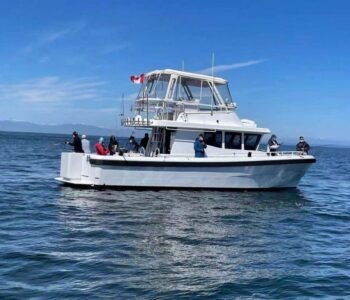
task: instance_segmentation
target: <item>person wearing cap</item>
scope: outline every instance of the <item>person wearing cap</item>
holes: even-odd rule
[[[82,136],[82,141],[81,139],[82,145],[82,146],[84,153],[90,154],[91,153],[90,146],[90,141],[88,140],[86,135],[84,133]]]
[[[195,157],[196,157],[200,158],[205,157],[205,150],[207,147],[207,146],[204,141],[204,136],[201,134],[199,134],[199,135],[196,139],[194,143],[194,145]]]
[[[277,136],[274,134],[273,134],[268,141],[267,152],[271,152],[272,157],[273,156],[277,154],[275,153],[278,149],[280,146],[280,145],[277,140]]]
[[[75,130],[72,134],[73,139],[72,142],[67,141],[64,143],[73,146],[73,148],[74,152],[79,153],[84,153],[82,146],[82,143],[80,138],[77,132]]]
[[[300,136],[299,141],[299,142],[296,146],[296,151],[300,151],[306,153],[307,155],[310,149],[310,146],[309,145],[305,140],[303,136]]]
[[[99,155],[107,155],[109,153],[108,149],[106,149],[103,143],[104,139],[103,137],[100,137],[98,142],[97,142],[95,146],[96,152]]]
[[[127,151],[130,152],[138,152],[139,146],[137,142],[136,141],[134,136],[130,136],[129,141],[126,146]]]

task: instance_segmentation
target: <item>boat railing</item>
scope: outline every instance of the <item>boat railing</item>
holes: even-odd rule
[[[253,151],[243,152],[239,153],[239,155],[246,156],[248,155],[248,157],[250,152],[252,157],[258,157],[275,156],[286,156],[290,157],[291,156],[295,157],[296,156],[298,157],[306,155],[307,153],[300,151],[281,151],[271,152],[263,151],[259,150],[261,151]]]
[[[280,151],[274,153],[278,153],[277,154],[277,155],[282,156],[303,156],[307,155],[307,153],[302,151]],[[275,152],[266,152],[266,153],[270,154]]]
[[[241,151],[243,152],[238,152],[222,154],[217,154],[213,155],[209,154],[206,156],[209,158],[230,158],[235,157],[240,158],[251,157],[255,158],[274,157],[274,156],[279,157],[283,156],[284,157],[302,157],[308,154],[304,153],[306,152],[296,151],[284,151],[276,152],[254,151]],[[189,158],[194,156],[186,154],[178,154],[174,155],[163,155],[167,157],[172,156],[170,157],[177,157],[185,157]]]
[[[150,126],[152,125],[154,120],[153,119],[141,118],[125,118],[121,120],[121,122],[122,126],[131,127],[145,127]]]
[[[245,152],[237,152],[229,154],[223,154],[207,155],[206,158],[214,159],[227,158],[259,158],[274,157],[278,158],[285,157],[291,157],[289,158],[297,157],[301,158],[308,154],[304,152],[296,151],[288,151],[274,152],[272,156],[271,153],[263,151],[249,151]],[[132,156],[133,157],[156,157],[164,159],[171,158],[182,158],[191,159],[195,158],[194,155],[184,154],[164,154],[160,153],[160,149],[156,146],[158,145],[154,143],[154,147],[148,151],[143,148],[142,151],[136,152],[128,152],[123,153],[123,156],[128,157]]]
[[[210,111],[215,111],[226,112],[230,114],[234,108],[234,106],[214,105],[199,103],[199,100],[177,100],[177,101],[170,99],[153,99],[145,100],[144,98],[140,98],[136,100],[135,107],[135,111],[139,111],[145,113],[147,112],[154,115],[159,120],[177,120],[181,114],[206,114]]]

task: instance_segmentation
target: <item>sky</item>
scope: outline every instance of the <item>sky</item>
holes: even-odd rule
[[[140,87],[131,83],[130,76],[165,68],[182,69],[182,61],[186,71],[203,71],[211,66],[212,53],[215,53],[215,75],[227,79],[230,84],[231,92],[238,107],[237,112],[240,117],[255,120],[260,127],[268,127],[280,137],[297,137],[301,135],[312,138],[350,142],[350,1],[298,1],[259,1],[195,1],[185,0],[169,1],[49,0],[0,0],[0,120],[19,120],[45,124],[78,123],[114,128],[118,126],[122,93],[131,102]]]

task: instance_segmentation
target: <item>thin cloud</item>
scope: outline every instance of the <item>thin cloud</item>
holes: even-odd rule
[[[74,34],[78,32],[84,28],[85,26],[84,24],[80,23],[78,23],[63,29],[53,32],[50,33],[45,36],[44,36],[42,41],[45,43],[51,43],[56,41],[62,39],[71,34]]]
[[[118,44],[114,45],[106,46],[106,47],[102,49],[101,53],[104,54],[109,54],[113,53],[118,52],[123,49],[127,47],[127,44]]]
[[[258,60],[252,60],[244,62],[235,63],[231,64],[221,65],[214,66],[214,74],[217,73],[230,70],[237,69],[259,64],[264,62],[268,59],[262,59]],[[212,72],[212,67],[208,68],[198,71],[198,73],[207,74],[211,74]]]
[[[86,25],[85,23],[79,22],[81,23],[76,23],[64,28],[59,29],[59,30],[48,32],[44,34],[36,41],[29,45],[24,48],[25,52],[31,52],[35,49],[39,48],[43,46],[48,45],[57,41],[62,40],[81,31]]]
[[[100,99],[105,99],[106,95],[101,87],[107,84],[106,82],[85,78],[81,78],[70,80],[65,80],[54,76],[52,77],[46,77],[24,81],[24,82],[12,84],[0,84],[0,101],[15,102],[34,104],[42,105],[40,104],[59,105],[57,106],[71,104],[78,101],[96,101]]]

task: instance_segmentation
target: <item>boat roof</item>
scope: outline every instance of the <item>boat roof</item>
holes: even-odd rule
[[[226,124],[216,124],[208,123],[204,124],[175,121],[163,120],[153,120],[151,125],[146,127],[161,127],[169,129],[180,130],[182,129],[187,130],[203,130],[226,131],[231,131],[249,133],[268,134],[272,132],[268,128],[254,127],[250,127],[234,125]]]
[[[189,77],[199,79],[211,81],[213,81],[217,83],[226,84],[228,81],[224,79],[219,77],[215,77],[201,74],[190,72],[181,71],[172,69],[165,69],[161,70],[155,70],[145,74],[147,75],[145,76],[149,76],[157,74],[165,74],[176,75],[185,77]]]

